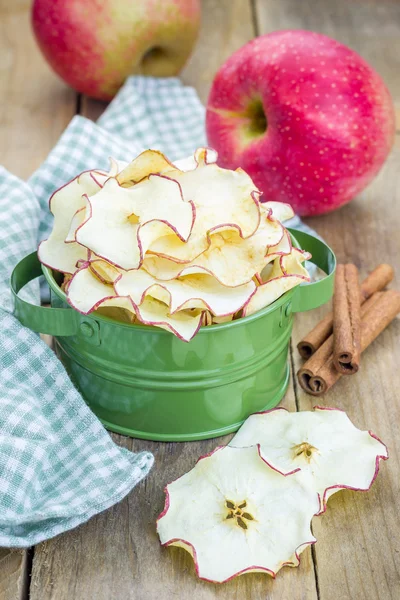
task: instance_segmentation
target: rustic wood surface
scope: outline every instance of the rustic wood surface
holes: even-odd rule
[[[23,550],[12,550],[5,548],[0,548],[0,596],[1,600],[23,600],[27,597],[29,570],[29,566],[28,552]]]
[[[117,506],[94,518],[82,527],[37,546],[33,553],[0,549],[0,600],[121,600],[219,599],[240,600],[398,600],[400,596],[400,368],[400,322],[398,318],[363,355],[360,373],[350,378],[342,378],[331,392],[317,402],[292,381],[282,404],[291,410],[306,410],[317,404],[344,408],[357,426],[374,430],[389,446],[390,460],[383,465],[377,482],[369,493],[342,492],[331,499],[327,513],[312,522],[318,544],[303,553],[300,569],[283,569],[275,581],[262,574],[246,575],[221,587],[197,580],[190,556],[181,549],[160,549],[155,532],[155,519],[164,503],[163,486],[191,468],[198,457],[230,438],[183,444],[152,443],[113,435],[116,442],[132,450],[148,449],[154,452],[156,463],[148,478]],[[215,70],[232,52],[255,35],[283,28],[301,28],[317,30],[332,36],[358,50],[384,77],[393,96],[396,107],[400,106],[400,3],[394,0],[203,0],[203,28],[196,51],[183,73],[184,81],[195,86],[204,102]],[[2,108],[0,126],[0,163],[22,177],[28,176],[41,162],[75,111],[95,120],[104,109],[106,104],[77,96],[50,71],[35,46],[29,27],[29,0],[0,1],[0,83]],[[394,149],[383,171],[372,185],[350,205],[330,215],[307,220],[333,247],[340,261],[355,262],[363,277],[368,269],[383,261],[391,262],[397,271],[397,287],[400,287],[400,225],[398,173],[400,142],[398,137]],[[327,307],[296,317],[291,354],[292,367],[295,372],[301,363],[294,345],[326,311]]]

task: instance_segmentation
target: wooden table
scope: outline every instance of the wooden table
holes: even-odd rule
[[[398,318],[365,353],[360,374],[349,378],[343,378],[319,404],[344,408],[357,426],[372,429],[388,444],[391,457],[382,467],[377,481],[369,493],[342,492],[331,498],[327,514],[315,519],[312,526],[319,543],[304,552],[300,569],[282,569],[275,581],[262,574],[246,575],[220,587],[197,580],[190,555],[179,549],[160,549],[155,530],[155,519],[164,503],[163,487],[166,483],[190,469],[198,457],[216,446],[216,440],[183,444],[152,443],[114,435],[115,442],[134,451],[145,449],[154,452],[156,463],[148,478],[117,506],[90,520],[87,524],[27,551],[0,550],[0,600],[7,600],[157,600],[187,599],[360,600],[400,600],[400,321]],[[306,28],[326,33],[358,50],[384,77],[398,106],[400,99],[400,3],[395,0],[204,0],[202,33],[194,55],[183,73],[184,81],[195,86],[204,102],[215,71],[231,53],[255,35],[285,28]],[[52,74],[39,53],[29,30],[29,0],[0,0],[0,77],[1,99],[0,163],[24,178],[38,167],[75,112],[94,119],[104,110],[104,104],[77,95]],[[357,199],[348,206],[330,215],[307,220],[335,250],[339,260],[355,262],[364,277],[369,268],[383,261],[392,263],[397,268],[397,287],[400,287],[400,187],[397,180],[400,150],[398,136],[395,147],[385,167],[375,182]],[[295,324],[291,354],[292,372],[296,371],[300,363],[295,347],[296,341],[324,314],[322,310],[300,315]],[[293,381],[282,404],[292,410],[307,410],[316,403]]]

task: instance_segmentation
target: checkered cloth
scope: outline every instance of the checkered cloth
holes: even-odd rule
[[[79,116],[74,118],[39,170],[25,183],[0,167],[0,360],[1,366],[0,389],[0,546],[24,547],[32,545],[79,525],[95,514],[118,502],[146,475],[154,459],[148,452],[134,454],[116,446],[71,383],[62,365],[38,335],[21,326],[14,317],[9,281],[12,269],[23,257],[36,249],[39,241],[48,237],[52,227],[52,218],[48,208],[48,199],[52,192],[83,170],[95,168],[107,169],[109,156],[128,161],[148,146],[161,149],[173,160],[189,155],[198,147],[205,144],[204,117],[205,111],[193,89],[185,86],[177,79],[159,79],[135,77],[129,79],[97,124]],[[37,281],[28,285],[20,294],[32,303],[39,303],[39,287]]]
[[[48,208],[48,199],[53,191],[85,169],[98,168],[107,169],[110,155],[119,160],[129,160],[145,148],[157,146],[173,159],[188,155],[197,147],[204,144],[204,110],[193,89],[184,87],[178,79],[158,79],[136,77],[129,80],[101,118],[98,125],[82,117],[75,117],[38,171],[25,183],[0,167],[0,528],[0,547],[28,547],[77,526],[99,512],[120,501],[148,472],[153,462],[153,456],[147,452],[135,454],[116,446],[98,420],[88,408],[70,381],[61,363],[38,335],[21,326],[12,314],[13,306],[9,283],[11,271],[22,258],[37,248],[38,242],[48,236],[52,226],[52,218]],[[20,294],[32,303],[39,303],[39,287],[37,281],[27,286]]]

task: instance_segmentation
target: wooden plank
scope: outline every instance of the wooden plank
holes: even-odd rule
[[[1,0],[0,5],[0,135],[0,163],[15,174],[23,178],[28,177],[42,162],[75,112],[77,95],[53,74],[40,53],[32,34],[30,23],[30,12],[31,0],[19,0],[11,2]]]
[[[206,103],[209,90],[216,71],[231,54],[254,36],[252,13],[250,0],[202,0],[202,24],[199,38],[192,56],[181,74],[184,83],[195,87],[202,101]],[[81,114],[95,120],[99,117],[106,107],[106,103],[83,97],[81,105]]]
[[[23,600],[26,598],[27,583],[27,552],[20,550],[12,550],[5,548],[0,548],[0,600]]]
[[[201,582],[195,575],[192,558],[184,551],[176,548],[162,549],[156,536],[155,522],[164,505],[164,486],[191,468],[199,457],[215,448],[219,444],[226,444],[230,437],[200,442],[167,444],[133,440],[115,435],[114,439],[120,444],[135,451],[147,449],[155,454],[155,466],[146,480],[117,506],[98,516],[80,528],[36,547],[31,588],[31,600],[91,600],[117,600],[124,598],[131,600],[168,600],[178,598],[196,598],[196,600],[257,598],[317,600],[316,589],[310,548],[304,552],[300,569],[284,569],[274,582],[270,577],[260,574],[246,575],[221,586]],[[295,410],[293,389],[291,385],[284,404],[289,408]]]
[[[237,0],[202,0],[202,23],[199,41],[191,58],[183,71],[182,76],[184,83],[195,87],[202,101],[206,103],[210,87],[217,70],[230,55],[248,41],[255,36],[253,17],[251,7],[251,1]]]

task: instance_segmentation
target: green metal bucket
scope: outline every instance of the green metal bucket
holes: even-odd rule
[[[288,386],[289,370],[287,356],[292,327],[293,313],[314,308],[328,301],[332,294],[336,261],[333,252],[319,239],[296,230],[291,232],[294,244],[310,251],[316,264],[328,275],[315,283],[305,284],[287,292],[270,306],[248,317],[228,323],[201,328],[192,341],[187,344],[163,329],[120,323],[100,315],[82,315],[69,306],[57,282],[57,275],[39,263],[36,253],[29,255],[18,264],[11,277],[11,285],[15,300],[15,314],[21,323],[35,331],[55,336],[56,351],[73,381],[90,407],[107,429],[137,438],[166,441],[187,441],[216,437],[235,431],[251,413],[272,408],[280,402]],[[32,305],[18,297],[19,290],[43,272],[51,289],[51,309]]]

